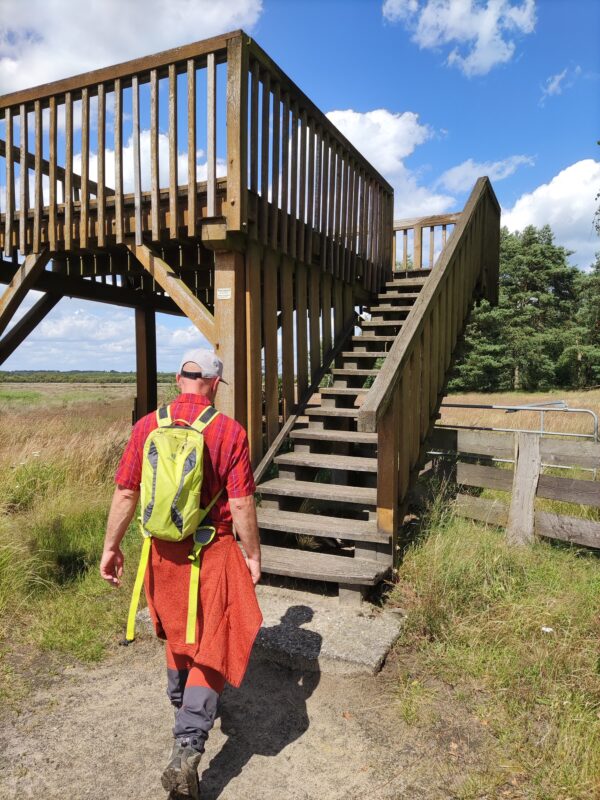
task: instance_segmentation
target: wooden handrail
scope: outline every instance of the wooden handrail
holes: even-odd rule
[[[486,198],[490,198],[499,216],[500,208],[488,178],[479,178],[461,215],[453,235],[448,244],[443,250],[432,274],[411,310],[368,394],[358,413],[358,431],[373,432],[377,431],[379,423],[389,406],[404,369],[416,346],[434,302],[443,290],[449,273],[453,267],[457,269],[457,256],[469,232],[475,213]]]
[[[120,79],[123,87],[127,86],[127,79],[134,75],[147,74],[149,79],[150,70],[164,68],[171,64],[177,64],[181,72],[185,71],[187,60],[204,56],[210,53],[216,53],[220,51],[221,61],[224,60],[228,41],[245,35],[240,29],[232,32],[139,58],[27,89],[0,96],[0,109],[26,104],[29,110],[34,101],[47,100],[51,97],[62,97],[68,92],[77,94],[85,88],[92,88],[104,83],[106,88],[113,87],[115,79]]]

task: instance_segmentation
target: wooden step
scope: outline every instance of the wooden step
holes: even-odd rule
[[[400,328],[404,324],[405,320],[369,320],[367,321],[361,321],[361,328],[369,328],[392,327],[396,327]]]
[[[311,417],[333,417],[356,418],[359,410],[358,408],[341,408],[330,406],[321,406],[319,407],[312,407],[305,409],[304,415]]]
[[[365,377],[377,375],[379,369],[351,369],[333,368],[329,371],[335,376],[346,377]]]
[[[352,336],[352,342],[360,344],[382,342],[394,342],[397,336],[393,335],[374,335]]]
[[[278,496],[291,497],[355,504],[362,506],[370,506],[375,507],[377,500],[377,489],[316,482],[277,478],[261,483],[257,488],[258,493]]]
[[[306,467],[321,469],[346,470],[360,472],[377,473],[377,459],[373,458],[350,456],[343,455],[299,452],[291,452],[275,457],[274,462],[285,466]]]
[[[319,394],[323,397],[348,396],[355,396],[368,393],[369,389],[363,388],[334,387],[329,387],[327,388],[323,388],[319,390]]]
[[[343,351],[341,354],[342,358],[352,359],[353,358],[384,358],[388,355],[388,351],[356,351]]]
[[[395,292],[391,290],[383,293],[378,294],[377,298],[383,301],[392,300],[413,300],[419,297],[420,292]]]
[[[403,307],[386,304],[380,304],[382,305],[373,306],[369,308],[369,313],[371,314],[392,313],[396,313],[404,315],[404,318],[410,312],[410,308],[403,308]]]
[[[405,277],[420,276],[424,275],[427,276],[432,273],[432,268],[428,267],[421,267],[423,268],[400,269],[396,269],[392,272],[394,277]]]
[[[364,521],[314,514],[308,514],[263,508],[258,507],[257,512],[259,528],[309,536],[321,536],[356,541],[367,541],[388,544],[390,535],[378,532],[376,521]]]
[[[261,549],[262,559],[262,571],[266,573],[345,584],[362,585],[375,585],[389,571],[390,567],[381,562],[320,553],[310,551],[263,545]]]
[[[307,427],[292,430],[290,436],[293,440],[308,441],[318,441],[339,442],[363,445],[377,444],[377,433],[365,433],[353,431],[328,429],[320,429]]]
[[[422,287],[425,283],[427,279],[427,275],[422,277],[415,277],[401,278],[395,279],[391,281],[386,282],[385,286],[392,289],[396,289],[403,286],[411,287],[416,286]]]

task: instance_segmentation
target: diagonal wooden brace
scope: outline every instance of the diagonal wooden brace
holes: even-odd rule
[[[4,363],[14,351],[56,305],[61,298],[60,294],[45,293],[36,303],[10,330],[0,341],[0,364]]]
[[[40,254],[30,254],[20,266],[9,284],[0,298],[0,335],[6,329],[17,309],[29,290],[35,287],[35,282],[44,269],[50,258],[50,251],[46,248]]]
[[[167,263],[151,248],[146,245],[136,245],[132,242],[128,242],[127,246],[137,260],[151,275],[203,335],[214,345],[216,337],[216,332],[214,316],[194,294]]]

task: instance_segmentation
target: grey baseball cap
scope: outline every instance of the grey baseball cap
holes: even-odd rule
[[[223,363],[216,353],[207,349],[197,348],[186,352],[183,356],[179,369],[179,374],[187,363],[192,362],[199,366],[203,378],[209,378],[219,377],[225,383],[222,378],[223,370]]]

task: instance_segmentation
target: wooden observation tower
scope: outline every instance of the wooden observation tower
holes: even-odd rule
[[[474,301],[485,296],[494,303],[497,295],[500,209],[487,177],[478,180],[462,213],[394,222],[392,187],[252,39],[239,31],[0,98],[0,182],[5,185],[0,223],[1,281],[7,285],[0,299],[0,364],[9,356],[63,296],[69,296],[135,308],[138,418],[156,406],[156,311],[187,316],[223,358],[228,385],[220,388],[218,406],[247,427],[260,498],[259,514],[266,572],[338,583],[341,600],[357,601],[390,570],[411,481],[417,475],[444,391],[455,347]],[[43,297],[6,333],[7,327],[29,289],[43,291]],[[298,534],[314,538],[317,549],[298,548]]]

